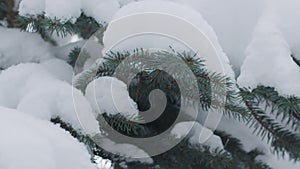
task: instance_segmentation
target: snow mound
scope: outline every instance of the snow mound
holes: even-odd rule
[[[123,7],[114,15],[113,20],[116,20],[128,16],[135,14],[144,13],[162,13],[175,16],[183,19],[192,24],[204,33],[211,42],[220,58],[224,68],[225,74],[234,79],[234,74],[227,57],[218,41],[218,39],[213,29],[202,16],[199,12],[187,6],[184,6],[180,4],[167,1],[153,0],[151,1],[145,1],[133,2]],[[123,42],[114,47],[113,51],[114,50],[122,51],[125,50],[131,51],[136,49],[145,48],[143,49],[154,48],[164,50],[171,51],[170,46],[177,51],[185,51],[191,49],[180,42],[174,39],[169,38],[165,36],[149,34],[144,34],[142,35],[135,36],[127,39]],[[107,52],[107,48],[106,44],[109,44],[111,34],[104,33],[103,43],[105,48],[103,53]],[[133,28],[139,25],[133,25]],[[197,52],[201,53],[201,51],[194,51]]]
[[[61,19],[63,22],[68,20],[72,20],[74,21],[80,16],[81,12],[81,0],[45,0],[45,15],[51,18],[52,19]]]
[[[127,85],[121,81],[113,77],[100,77],[95,80],[89,83],[86,89],[86,97],[95,111],[99,114],[108,113],[106,114],[114,115],[120,113],[126,116],[130,115],[134,115],[134,116],[138,115],[139,111],[138,111],[136,103],[130,98],[127,88]]]
[[[59,46],[55,46],[53,49],[53,52],[55,56],[56,57],[63,60],[68,61],[70,61],[69,55],[71,51],[75,48],[82,48],[83,46],[86,42],[86,40],[79,40],[79,41],[66,44],[66,45]]]
[[[49,122],[35,118],[18,111],[1,107],[0,108],[0,134],[1,132],[0,147],[1,151],[0,155],[1,159],[0,168],[5,169],[27,168],[28,169],[64,169],[68,168],[77,169],[96,169],[96,166],[90,162],[90,156],[85,146],[81,143],[80,143],[68,133],[59,127],[54,125]]]
[[[68,67],[61,66],[59,61],[52,60],[48,62],[40,64],[30,63],[13,66],[2,72],[0,76],[0,106],[11,108],[15,108],[26,113],[45,120],[49,120],[53,118],[59,117],[64,121],[72,125],[73,128],[82,132],[82,128],[78,119],[75,108],[78,107],[87,112],[92,114],[92,110],[88,102],[84,97],[81,92],[73,88],[69,83],[63,81],[65,77],[64,73],[69,71]],[[95,133],[99,127],[97,122],[94,118],[89,124],[94,126],[92,127],[93,131],[86,131],[89,133]],[[79,99],[78,105],[74,105],[73,98]],[[54,69],[60,67],[61,74]],[[55,65],[56,62],[60,64]]]
[[[103,24],[109,22],[114,14],[119,10],[120,6],[127,4],[131,1],[129,0],[73,0],[22,0],[19,7],[19,14],[24,16],[29,15],[36,15],[46,13],[44,14],[52,19],[57,19],[63,21],[61,22],[70,21],[74,22],[79,17],[82,12],[91,17],[95,18],[98,22]]]
[[[43,0],[23,0],[20,2],[19,9],[19,15],[36,15],[43,14],[43,13],[45,10],[45,1]]]
[[[100,23],[105,23],[109,22],[114,14],[119,10],[120,6],[119,2],[116,0],[93,0],[85,1],[87,0],[82,0],[82,9],[86,15],[93,17]]]
[[[72,81],[73,72],[73,69],[69,64],[62,60],[58,59],[52,59],[45,61],[40,64],[52,75],[57,79],[68,82],[70,85]]]
[[[134,1],[137,1],[135,0],[118,0],[121,7],[126,5]]]
[[[262,18],[258,24],[254,33],[252,42],[249,45],[246,52],[247,56],[241,69],[241,74],[238,79],[238,84],[242,87],[248,87],[254,88],[258,85],[262,85],[274,87],[282,94],[289,95],[295,95],[300,96],[300,90],[299,86],[300,82],[300,70],[298,66],[292,59],[291,55],[292,53],[289,46],[281,32],[274,23]]]
[[[16,64],[28,62],[40,62],[54,57],[52,54],[50,44],[46,43],[38,34],[34,34],[30,33],[22,32],[21,33],[19,29],[11,29],[1,28],[0,26],[0,38],[1,36],[0,43],[0,67],[4,69]]]
[[[244,52],[247,46],[251,42],[252,33],[259,18],[264,9],[265,4],[265,0],[248,0],[244,1],[232,0],[220,1],[222,0],[170,0],[176,2],[177,2],[190,7],[200,12],[203,16],[214,29],[218,37],[220,43],[225,52],[229,58],[231,63],[235,69],[236,73],[238,73],[241,66],[245,57]],[[287,1],[284,2],[287,3]]]
[[[148,164],[152,164],[153,162],[153,160],[146,152],[139,148],[134,145],[130,144],[122,143],[116,143],[112,141],[109,139],[101,139],[101,145],[103,148],[104,146],[106,150],[110,152],[113,152],[122,156],[128,157],[126,159],[127,162],[139,162]],[[130,157],[142,157],[140,158],[128,158]]]
[[[218,136],[213,134],[213,132],[207,128],[201,125],[200,123],[196,122],[192,122],[187,121],[189,122],[181,122],[175,125],[173,129],[171,131],[171,135],[175,136],[174,137],[179,139],[187,135],[189,139],[189,143],[192,145],[199,145],[201,144],[200,139],[200,134],[203,133],[210,133],[211,136],[202,144],[208,146],[212,149],[223,149],[224,147],[221,138]]]

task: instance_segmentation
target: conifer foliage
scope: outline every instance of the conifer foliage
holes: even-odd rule
[[[223,75],[219,72],[210,72],[205,66],[205,59],[198,57],[190,51],[179,52],[175,49],[171,52],[160,51],[150,52],[145,49],[137,49],[133,52],[126,51],[112,52],[107,52],[98,67],[89,70],[81,74],[74,85],[84,93],[86,87],[91,80],[106,76],[113,76],[117,68],[126,58],[135,56],[155,59],[146,61],[148,65],[152,61],[154,65],[156,56],[163,60],[172,57],[180,58],[195,75],[199,91],[180,98],[180,92],[175,80],[165,72],[157,69],[148,69],[137,74],[128,87],[129,95],[137,104],[139,111],[145,111],[151,106],[148,99],[149,93],[153,90],[158,88],[165,92],[168,102],[163,118],[152,123],[140,124],[132,117],[124,116],[121,111],[118,115],[103,114],[109,125],[119,132],[132,137],[146,137],[155,135],[165,130],[176,116],[176,112],[180,110],[181,99],[189,100],[197,95],[200,99],[200,103],[195,103],[201,107],[201,112],[209,112],[209,110],[218,110],[223,113],[225,118],[233,119],[241,123],[249,126],[249,130],[253,130],[253,134],[269,144],[273,153],[283,157],[288,157],[292,161],[300,161],[300,96],[286,95],[280,93],[272,86],[266,86],[260,85],[255,88],[240,88],[235,80]],[[58,117],[51,121],[71,133],[79,141],[85,144],[91,155],[92,160],[94,155],[112,160],[114,168],[123,168],[125,163],[128,168],[179,169],[231,169],[235,168],[252,169],[271,169],[265,162],[257,159],[265,153],[257,149],[253,149],[249,151],[244,150],[243,142],[225,131],[218,130],[213,133],[221,138],[224,148],[212,148],[206,145],[193,145],[186,139],[169,151],[153,157],[154,164],[147,164],[129,161],[121,156],[110,154],[94,143],[89,137],[77,132],[67,123]],[[39,33],[44,40],[56,45],[53,34],[62,37],[69,35],[77,35],[83,39],[87,39],[98,30],[107,28],[105,23],[99,23],[94,18],[82,13],[76,22],[50,18],[44,14],[23,16],[18,16],[14,18],[6,18],[11,15],[5,6],[9,5],[9,0],[0,1],[0,20],[9,19],[9,25],[25,31]],[[80,47],[76,47],[68,53],[68,62],[74,68],[78,63],[77,59],[82,52]],[[222,90],[220,86],[225,86],[225,91],[221,91],[217,94],[226,94],[226,105],[219,105],[211,91],[213,87]],[[168,65],[170,69],[176,67],[176,63]],[[148,66],[141,64],[134,65],[143,68]],[[299,60],[292,56],[295,62],[299,65]],[[105,125],[100,128],[105,131]]]

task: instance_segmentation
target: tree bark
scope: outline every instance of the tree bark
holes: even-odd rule
[[[16,13],[14,10],[14,6],[15,4],[14,0],[7,0],[7,16],[6,14],[7,19],[8,27],[10,27],[10,28],[15,26],[15,22],[13,21],[15,21]]]

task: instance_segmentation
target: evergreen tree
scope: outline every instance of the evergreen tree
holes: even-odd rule
[[[246,88],[241,88],[230,78],[222,75],[218,72],[211,72],[205,68],[205,61],[197,59],[193,53],[188,51],[182,53],[174,51],[169,53],[160,51],[154,52],[148,52],[147,49],[139,49],[133,53],[121,51],[117,52],[108,52],[104,60],[95,70],[91,70],[81,75],[76,87],[84,92],[88,83],[95,79],[105,76],[112,76],[118,66],[128,57],[135,55],[147,57],[157,55],[161,58],[176,57],[180,58],[190,69],[196,75],[199,91],[197,94],[200,98],[201,111],[207,111],[213,109],[221,109],[222,113],[228,118],[243,122],[251,128],[250,130],[254,129],[253,133],[270,143],[272,152],[283,157],[287,154],[291,161],[300,161],[300,138],[299,134],[300,112],[300,98],[296,96],[283,95],[279,94],[274,86],[259,86],[254,89]],[[64,129],[68,131],[81,142],[83,142],[90,151],[92,157],[97,156],[112,160],[114,168],[123,168],[125,164],[128,168],[179,169],[186,169],[184,168],[197,169],[201,168],[210,169],[230,169],[234,168],[257,169],[269,169],[271,167],[256,158],[264,153],[257,149],[249,151],[245,151],[240,140],[229,134],[224,131],[215,131],[214,134],[220,137],[225,149],[213,149],[207,146],[199,145],[191,145],[187,139],[186,139],[169,151],[153,157],[154,164],[145,164],[137,162],[129,162],[121,156],[115,155],[108,152],[97,145],[88,137],[79,133],[70,125],[59,118],[54,118],[52,122],[59,125]],[[164,91],[166,94],[168,102],[163,119],[143,125],[121,114],[115,115],[104,114],[105,120],[116,130],[126,135],[134,137],[142,137],[154,135],[163,131],[170,125],[165,119],[172,121],[175,112],[180,109],[180,99],[176,82],[166,72],[156,69],[141,72],[132,79],[140,83],[131,83],[128,87],[130,96],[137,104],[140,111],[146,110],[151,106],[147,98],[151,91],[158,88]],[[63,21],[59,19],[52,19],[44,14],[33,16],[18,16],[15,18],[11,7],[10,0],[0,1],[0,20],[7,20],[8,27],[14,27],[19,28],[23,31],[27,31],[39,33],[44,40],[54,45],[57,45],[53,38],[53,34],[62,37],[69,35],[78,35],[83,39],[87,39],[99,29],[106,30],[106,24],[97,22],[95,18],[88,16],[83,12],[75,22],[69,21]],[[216,86],[219,84],[226,85],[226,103],[224,107],[215,103],[211,91],[211,86]],[[74,67],[79,64],[77,60],[81,52],[81,48],[75,47],[68,55],[70,65]],[[299,65],[299,61],[293,56],[295,62]],[[107,128],[103,127],[104,133]],[[136,65],[142,67],[146,65]]]

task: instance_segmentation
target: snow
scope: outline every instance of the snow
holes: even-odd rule
[[[139,162],[147,164],[152,164],[153,162],[153,160],[146,152],[139,148],[134,145],[125,143],[116,143],[109,139],[102,139],[101,142],[101,146],[107,151],[115,153],[125,157],[127,162]],[[141,157],[139,158],[129,158],[131,157]]]
[[[83,5],[83,11],[89,16],[91,16],[95,18],[97,22],[102,23],[107,23],[111,20],[113,15],[119,10],[120,6],[120,5],[117,0],[99,0],[93,4],[94,0],[90,1],[92,2],[84,2]]]
[[[96,163],[98,168],[101,169],[112,169],[113,164],[112,163],[111,161],[107,159],[103,159],[103,158],[99,156],[95,156],[94,159],[95,163]]]
[[[171,0],[188,6],[193,8],[202,14],[207,21],[214,29],[218,37],[218,39],[223,49],[229,58],[231,63],[235,69],[235,72],[238,73],[241,65],[245,57],[244,55],[244,51],[251,39],[253,29],[264,8],[265,4],[264,0],[248,0],[244,1],[236,0],[228,0],[224,1],[216,0]]]
[[[72,20],[74,21],[80,16],[81,12],[81,0],[45,0],[45,15],[53,19],[61,19],[63,23],[65,21]]]
[[[287,1],[281,0],[277,0],[276,3],[273,2],[269,0],[268,3],[271,8],[273,8],[273,13],[279,20],[280,18],[280,24],[279,22],[278,26],[286,40],[290,47],[293,54],[298,57],[300,56],[300,51],[299,47],[300,39],[300,26],[299,22],[297,22],[299,17],[300,17],[299,7],[300,5],[300,1],[296,0],[291,0]]]
[[[73,72],[73,69],[69,64],[62,60],[58,59],[52,59],[45,61],[40,64],[52,75],[57,79],[68,82],[70,85],[72,81]]]
[[[300,25],[298,21],[300,16],[299,8],[300,0],[262,0],[253,0],[249,1],[229,0],[225,1],[215,0],[168,0],[181,4],[179,5],[166,1],[151,0],[140,2],[136,0],[22,0],[18,10],[21,15],[37,15],[45,12],[47,16],[65,21],[70,20],[74,21],[82,11],[87,15],[95,18],[100,23],[109,23],[112,18],[117,19],[137,12],[162,12],[172,14],[184,18],[202,30],[215,45],[225,67],[225,73],[231,77],[238,77],[238,84],[242,87],[249,87],[254,88],[258,85],[265,85],[275,87],[283,95],[300,95],[300,88],[296,85],[300,83],[299,68],[292,60],[290,54],[300,59]],[[82,46],[84,41],[64,46],[52,47],[35,34],[21,32],[17,29],[10,29],[0,28],[0,68],[8,69],[0,72],[0,106],[18,109],[21,117],[29,118],[26,113],[36,117],[36,121],[48,123],[49,119],[59,116],[78,130],[83,129],[77,119],[75,110],[102,113],[106,111],[110,114],[115,114],[120,111],[134,114],[138,113],[135,103],[130,98],[125,84],[115,79],[101,78],[94,80],[87,88],[85,97],[70,85],[72,73],[72,68],[63,61],[55,59],[53,55],[65,60],[70,50],[75,46]],[[241,122],[223,117],[218,129],[223,130],[241,140],[245,151],[249,151],[258,148],[266,153],[261,159],[275,168],[289,168],[293,169],[300,168],[299,162],[294,164],[286,159],[280,159],[276,156],[271,154],[268,144],[253,134],[251,129]],[[155,47],[168,50],[170,45],[177,50],[185,50],[187,47],[164,37],[144,35],[127,40],[129,44],[120,44],[119,49],[129,49]],[[23,125],[24,120],[20,121],[19,131],[27,133],[38,140],[37,146],[48,143],[42,136],[47,136],[48,132],[42,132],[41,126],[33,126],[36,122]],[[46,166],[52,166],[55,160],[70,155],[66,154],[57,157],[53,154],[61,150],[51,151],[52,146],[44,148],[36,148],[37,152],[40,149],[48,153],[36,153],[41,155],[34,157],[38,160],[44,161]],[[188,129],[193,126],[191,122],[178,123],[172,131],[173,136],[180,138],[188,133]],[[199,144],[199,131],[204,130],[209,133],[213,131],[197,123],[189,137],[190,144]],[[213,135],[205,144],[217,148],[224,147],[218,136]],[[11,129],[9,121],[15,121],[13,113],[9,113],[9,118],[2,118],[2,107],[0,110],[1,120],[5,122],[0,124]],[[20,162],[30,166],[33,156],[22,155]],[[93,57],[85,63],[82,69],[87,70],[96,61]],[[33,145],[28,141],[29,148],[15,144],[31,155],[33,150],[28,149]],[[75,96],[82,105],[72,105],[72,89]],[[0,159],[4,158],[5,162],[10,161],[7,153],[0,153]],[[107,144],[117,150],[123,148],[109,141]],[[9,140],[5,145],[0,144],[0,149],[12,147]],[[96,128],[98,122],[94,121],[88,129]],[[118,97],[126,99],[115,99],[111,97],[112,91]],[[111,35],[105,34],[104,41],[105,45]],[[69,156],[84,154],[86,150],[81,153],[76,151]],[[144,152],[133,148],[132,154]],[[8,168],[7,164],[0,163],[0,168]],[[112,90],[110,85],[112,81],[117,90]],[[1,133],[10,134],[0,126]],[[67,146],[61,149],[62,153],[68,153],[69,151],[63,151]],[[25,168],[19,164],[15,164],[17,168]],[[24,142],[30,139],[24,135]],[[40,165],[35,168],[48,168]],[[21,140],[15,136],[13,141]],[[235,69],[234,75],[230,63]],[[31,124],[33,129],[27,132]],[[5,109],[5,113],[13,111]],[[90,131],[91,134],[99,131]],[[81,161],[74,159],[75,163]],[[63,168],[75,168],[68,166]],[[34,132],[41,132],[35,135]],[[89,162],[88,158],[84,161]]]
[[[134,1],[135,0],[118,0],[121,7],[126,5]]]
[[[91,105],[95,111],[99,114],[101,114],[106,113],[110,115],[115,115],[119,113],[120,113],[126,116],[131,115],[135,116],[139,114],[136,103],[130,98],[127,88],[127,85],[121,81],[116,78],[112,77],[99,77],[88,84],[85,95],[87,99],[91,104]]]
[[[241,69],[241,74],[238,80],[238,84],[242,87],[249,87],[254,88],[258,85],[262,85],[275,87],[281,94],[286,95],[295,95],[300,96],[300,87],[299,89],[300,78],[299,74],[300,74],[298,65],[293,61],[291,56],[292,52],[281,31],[277,28],[276,21],[270,23],[271,18],[267,14],[262,17],[257,26],[254,33],[252,42],[249,45],[246,52],[246,56],[247,56]]]
[[[221,138],[218,136],[213,134],[213,132],[207,128],[203,126],[199,123],[197,122],[188,121],[184,122],[181,122],[175,125],[173,129],[171,131],[171,135],[175,136],[174,137],[179,139],[184,137],[188,134],[189,142],[192,145],[204,145],[209,146],[212,150],[215,149],[223,149],[224,147]],[[203,143],[200,140],[201,134],[203,134],[204,133],[210,133],[208,134],[212,136],[210,138]]]
[[[66,82],[70,80],[71,74],[67,75],[70,71],[70,67],[64,65],[63,61],[51,60],[41,64],[32,63],[20,64],[16,66],[13,66],[3,71],[0,75],[0,106],[16,109],[44,120],[49,120],[52,118],[60,117],[64,121],[72,125],[72,127],[80,132],[84,132],[80,123],[78,120],[75,108],[80,107],[87,113],[92,114],[92,110],[89,104],[80,91],[72,88],[71,84]],[[83,129],[90,129],[86,132],[90,134],[97,133],[99,129],[98,122],[92,118],[89,124],[93,127],[85,128]],[[80,100],[79,105],[74,105],[73,98]]]
[[[22,15],[36,15],[43,14],[43,13],[45,10],[45,0],[23,0],[20,2],[19,9],[19,14]]]
[[[0,108],[0,131],[1,135],[0,146],[1,151],[0,154],[0,168],[5,169],[14,169],[18,168],[31,169],[63,169],[67,168],[78,169],[96,169],[96,166],[90,162],[90,156],[85,146],[81,143],[80,143],[67,132],[63,130],[58,126],[56,126],[47,121],[41,120],[18,111],[1,107]]]
[[[78,47],[76,48],[80,48],[87,42],[84,40],[79,40],[81,41],[65,44],[67,45],[57,46],[53,48],[53,52],[55,56],[56,57],[63,60],[68,61],[70,60],[69,57],[70,52],[75,48]]]
[[[213,45],[220,58],[224,68],[225,74],[230,77],[234,78],[234,73],[230,65],[227,57],[218,41],[218,39],[213,29],[202,16],[200,13],[187,6],[183,6],[179,4],[167,1],[153,0],[151,1],[147,1],[133,2],[123,7],[114,15],[113,19],[116,20],[123,17],[139,13],[151,12],[156,13],[163,13],[171,15],[182,18],[191,23],[204,33],[206,35]],[[191,50],[180,42],[177,41],[170,38],[166,38],[165,36],[144,34],[142,35],[131,37],[127,39],[118,46],[115,46],[113,50],[118,50],[120,51],[127,50],[131,51],[138,48],[152,48],[161,49],[165,50],[170,51],[170,46],[178,51]],[[105,49],[104,52],[108,50],[106,45],[110,43],[110,38],[115,32],[109,34],[105,32],[104,35],[103,41]],[[200,53],[203,51],[194,51]],[[139,25],[133,25],[134,27]]]
[[[20,2],[23,0],[14,0],[14,6],[13,10],[17,12],[19,8]]]
[[[283,0],[272,1],[268,0],[257,0],[247,1],[229,0],[225,1],[215,0],[169,0],[171,1],[183,4],[196,10],[201,13],[204,18],[214,29],[218,37],[218,39],[223,49],[229,58],[230,62],[233,66],[237,75],[239,74],[240,68],[246,56],[244,52],[251,40],[252,34],[256,24],[266,7],[271,6],[275,8],[274,13],[278,15],[282,20],[279,27],[292,49],[293,53],[299,57],[300,53],[298,46],[300,37],[299,34],[300,26],[299,22],[295,22],[300,15],[298,7],[300,5],[298,0],[291,0],[287,1]],[[70,18],[70,14],[74,17],[78,17],[78,9],[81,8],[84,13],[97,19],[98,23],[108,23],[113,15],[117,12],[119,8],[131,3],[135,0],[82,0],[80,7],[79,0],[77,0],[73,3],[70,3],[70,0],[54,0],[56,1],[51,1],[50,6],[56,6],[56,3],[68,5],[62,5],[56,8],[65,10],[57,10],[53,9],[53,16],[66,18]],[[45,0],[22,0],[19,9],[21,15],[30,14],[34,15],[39,14],[45,11]],[[66,15],[62,17],[62,13],[66,13]],[[144,6],[141,10],[145,8]]]
[[[127,4],[129,1],[124,1],[120,2],[117,0],[22,0],[19,7],[19,11],[20,15],[31,15],[35,16],[36,15],[45,13],[45,15],[53,19],[58,19],[62,22],[70,21],[75,22],[82,12],[83,11],[87,15],[93,17],[100,23],[106,23],[110,21],[114,13],[120,8],[120,4],[122,5]]]
[[[40,62],[54,57],[51,52],[51,46],[47,43],[37,34],[22,32],[21,33],[19,29],[9,29],[0,27],[0,38],[1,36],[0,43],[0,67],[3,68],[7,68],[13,65],[26,62]]]
[[[272,168],[277,169],[281,169],[285,168],[290,169],[299,169],[300,167],[300,162],[293,162],[289,161],[288,156],[288,155],[283,159],[277,156],[275,156],[270,154],[266,156],[259,156],[257,160],[258,160],[258,159],[263,161],[264,162],[268,163]]]

